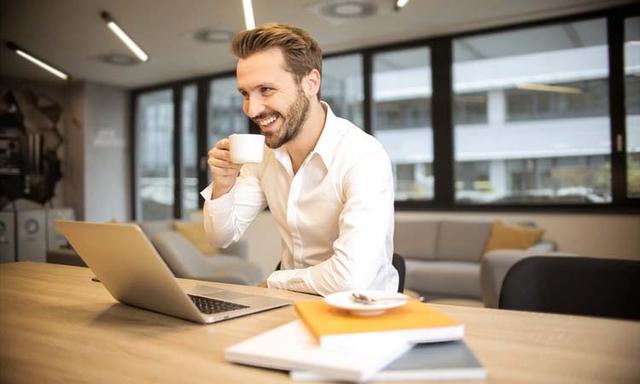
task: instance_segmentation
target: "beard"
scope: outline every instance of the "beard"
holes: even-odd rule
[[[281,115],[283,121],[281,127],[276,132],[270,133],[262,133],[265,137],[265,141],[268,147],[275,149],[293,140],[299,133],[302,127],[308,118],[310,106],[310,102],[309,100],[300,88],[296,99],[286,112],[285,115]]]

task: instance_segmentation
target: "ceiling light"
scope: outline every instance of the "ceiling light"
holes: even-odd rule
[[[6,41],[6,47],[13,51],[18,55],[24,58],[37,65],[58,77],[64,80],[69,80],[69,75],[59,70],[39,59],[28,53],[23,49],[12,42]]]
[[[199,30],[194,33],[194,39],[200,42],[207,43],[225,43],[230,41],[233,36],[233,32],[227,30],[219,29],[211,29],[205,28],[200,30]]]
[[[403,8],[409,1],[410,0],[396,0],[395,5],[395,10],[399,10]]]
[[[108,13],[103,11],[100,15],[110,29],[141,61],[145,62],[149,59],[147,54],[126,34],[123,29],[119,27]]]
[[[250,30],[255,29],[255,22],[252,4],[252,0],[244,0],[242,1],[244,16],[245,20],[246,30]]]
[[[376,5],[370,2],[359,0],[348,0],[344,1],[335,1],[322,7],[320,12],[329,17],[342,19],[359,18],[370,16],[376,13],[377,10]]]
[[[127,54],[113,53],[104,54],[97,57],[98,60],[107,64],[117,65],[122,66],[130,66],[137,65],[141,62],[133,56]]]
[[[574,87],[559,86],[537,83],[523,83],[517,85],[517,89],[521,89],[538,91],[549,92],[561,93],[572,94],[581,94],[582,90],[578,88]]]

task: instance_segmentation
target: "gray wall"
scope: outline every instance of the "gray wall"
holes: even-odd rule
[[[91,221],[107,221],[111,220],[124,221],[129,220],[131,216],[130,207],[130,153],[128,121],[128,96],[125,90],[98,84],[86,83],[84,89],[85,110],[84,108],[85,124],[84,147],[85,151],[84,162],[84,202],[85,210],[84,219]]]

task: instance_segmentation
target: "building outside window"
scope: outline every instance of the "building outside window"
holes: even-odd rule
[[[212,148],[218,141],[235,133],[249,133],[249,122],[242,110],[243,102],[243,96],[238,92],[235,77],[225,77],[212,80],[210,84],[210,89],[208,107],[207,132],[207,148]],[[209,183],[211,180],[211,175],[207,171]]]
[[[328,103],[336,116],[347,119],[363,130],[364,128],[363,109],[364,91],[363,87],[362,58],[361,54],[354,54],[324,59],[323,62],[323,68],[321,94],[321,99]]]
[[[453,55],[455,198],[457,202],[477,204],[488,203],[611,203],[610,130],[608,77],[609,73],[606,19],[582,21],[465,37],[453,40]],[[470,105],[459,102],[464,97],[477,101]]]
[[[640,198],[640,17],[633,17],[625,20],[624,66],[625,80],[626,139],[627,167],[627,196],[630,198]]]
[[[137,99],[136,112],[136,150],[137,156],[136,173],[138,184],[136,200],[137,212],[139,212],[138,220],[155,220],[173,218],[174,190],[173,134],[173,94],[171,90],[163,90],[140,95]]]
[[[181,136],[182,150],[182,213],[185,218],[190,212],[198,209],[198,190],[197,147],[197,86],[194,84],[182,88]]]
[[[395,199],[399,201],[416,199],[421,200],[432,199],[434,182],[432,169],[433,155],[433,136],[431,124],[431,97],[432,93],[430,48],[426,47],[415,48],[377,53],[373,56],[372,102],[373,122],[372,130],[389,155],[393,165],[395,188]]]

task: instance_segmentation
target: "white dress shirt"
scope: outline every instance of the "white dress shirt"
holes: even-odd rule
[[[272,273],[266,281],[269,287],[326,295],[338,291],[357,289],[396,291],[398,287],[398,273],[392,265],[394,218],[394,192],[391,165],[388,156],[379,142],[346,120],[335,116],[328,105],[322,102],[328,116],[316,146],[294,175],[288,151],[282,147],[274,150],[267,148],[262,163],[243,165],[235,185],[229,192],[211,201],[211,185],[200,193],[206,200],[204,206],[205,228],[212,244],[223,248],[239,239],[256,216],[268,206],[277,225],[283,241],[280,270]]]

